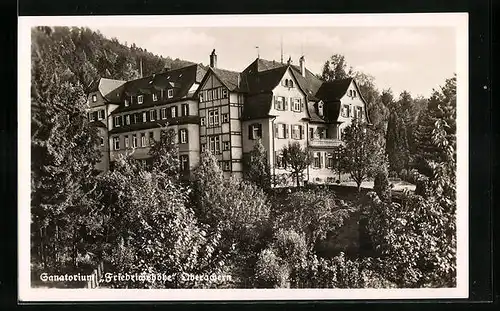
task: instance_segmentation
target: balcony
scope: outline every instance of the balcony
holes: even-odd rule
[[[332,138],[316,138],[314,139],[310,139],[309,142],[309,146],[312,147],[328,148],[332,148],[340,146],[342,143],[342,141],[338,139]]]

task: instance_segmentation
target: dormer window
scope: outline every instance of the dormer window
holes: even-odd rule
[[[318,103],[318,114],[321,116],[325,115],[324,114],[323,103]]]
[[[290,79],[288,83],[288,87],[291,88],[293,88],[293,80]]]
[[[125,99],[124,101],[125,107],[128,107],[130,103],[128,99]]]
[[[138,100],[138,104],[142,104],[143,102],[143,95],[139,95],[137,98]]]
[[[101,120],[105,119],[105,111],[103,110],[99,110],[98,115],[98,119]]]
[[[96,102],[97,100],[97,95],[92,95],[92,102]]]
[[[173,96],[173,89],[169,89],[167,92],[167,96],[168,98],[172,98]]]
[[[156,93],[153,93],[152,95],[152,99],[153,101],[157,101],[158,99],[158,97]]]

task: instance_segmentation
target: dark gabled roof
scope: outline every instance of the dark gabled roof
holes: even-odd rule
[[[114,103],[120,102],[120,97],[124,86],[127,81],[104,78],[100,78],[93,81],[89,86],[89,92],[100,92],[104,99],[109,102]]]
[[[139,79],[128,81],[125,85],[125,93],[128,95],[136,95],[144,92],[163,89],[174,88],[178,89],[174,96],[178,98],[185,97],[193,83],[200,83],[206,72],[206,70],[200,65],[197,64],[163,72]]]
[[[316,94],[322,85],[323,81],[318,78],[313,73],[306,69],[305,78],[301,73],[300,67],[294,65],[290,66],[292,74],[296,80],[298,84],[300,89],[306,94],[309,100],[315,101],[319,100]]]
[[[247,120],[265,118],[269,117],[269,112],[271,107],[273,96],[272,92],[263,93],[252,95],[247,97],[244,104],[242,116],[242,119]]]
[[[225,86],[231,91],[238,89],[239,85],[239,79],[240,73],[238,72],[223,69],[215,68],[211,68],[211,69],[214,73]]]
[[[282,67],[286,67],[287,65],[280,62],[275,61],[271,61],[259,58],[258,58],[243,70],[242,74],[250,74],[265,71]]]
[[[241,77],[242,81],[241,83],[242,85],[241,89],[245,91],[249,94],[257,94],[265,92],[271,92],[280,82],[288,67],[284,66],[285,67],[279,67],[264,71],[249,73],[251,72],[243,73]]]
[[[323,83],[315,96],[326,102],[339,101],[346,93],[349,86],[353,80],[352,78],[348,78],[344,79],[341,79]]]
[[[163,72],[139,79],[128,81],[124,86],[124,95],[127,96],[145,94],[149,94],[162,90],[173,89],[175,90],[172,98],[167,98],[153,102],[151,98],[149,97],[144,98],[144,103],[140,105],[132,104],[127,107],[122,105],[113,112],[115,113],[146,108],[166,104],[164,103],[175,102],[188,96],[190,97],[194,94],[189,94],[189,91],[194,83],[200,83],[206,73],[206,69],[197,63],[189,66]]]

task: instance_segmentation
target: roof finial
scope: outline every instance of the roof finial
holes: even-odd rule
[[[289,56],[289,58],[287,62],[288,65],[291,65],[292,61],[291,56]]]
[[[257,50],[257,58],[260,58],[259,46],[255,46],[255,47]]]

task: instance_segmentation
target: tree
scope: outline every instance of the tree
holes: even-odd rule
[[[161,128],[160,133],[160,139],[157,143],[153,140],[149,143],[153,145],[149,151],[151,158],[153,166],[156,170],[164,172],[170,176],[176,179],[179,177],[180,164],[178,156],[178,146],[176,143],[176,132],[173,128],[168,128],[168,125],[166,125]]]
[[[245,163],[244,178],[250,182],[252,182],[257,185],[264,189],[269,189],[271,186],[271,180],[270,169],[269,164],[267,158],[266,151],[260,139],[255,143],[254,147],[246,159]]]
[[[377,168],[383,163],[382,142],[379,135],[366,124],[354,120],[353,123],[345,128],[343,134],[344,145],[341,152],[341,169],[350,174],[351,178],[356,182],[358,190],[360,192],[361,183],[369,177],[374,175]]]
[[[417,167],[420,173],[430,177],[431,173],[430,162],[441,162],[446,156],[446,152],[435,144],[433,140],[436,122],[441,122],[444,136],[450,145],[446,147],[456,149],[456,122],[455,118],[456,108],[456,76],[446,80],[444,87],[439,90],[435,90],[428,102],[427,109],[423,111],[419,118],[415,136]]]
[[[390,168],[393,171],[399,173],[404,169],[408,169],[410,155],[409,152],[408,139],[406,130],[405,126],[402,121],[399,117],[397,111],[392,111],[389,119],[386,136],[386,147],[385,151],[388,157]]]
[[[96,217],[102,218],[102,240],[108,244],[104,251],[106,261],[110,263],[111,272],[118,273],[140,274],[146,272],[151,274],[168,276],[163,280],[144,280],[140,282],[114,282],[108,285],[115,287],[152,288],[188,288],[206,286],[209,282],[198,282],[182,279],[182,273],[200,274],[225,273],[223,264],[224,256],[219,249],[221,237],[219,230],[211,230],[205,225],[198,222],[193,211],[188,204],[189,200],[189,191],[175,182],[169,173],[163,171],[157,166],[148,169],[138,161],[130,157],[123,156],[117,159],[115,169],[105,174],[101,179],[102,191],[100,210]]]
[[[35,265],[40,264],[46,269],[57,269],[75,268],[78,264],[78,259],[85,251],[85,235],[91,225],[88,216],[94,205],[92,193],[96,190],[94,165],[99,161],[98,137],[95,129],[88,126],[85,111],[86,98],[81,84],[72,82],[72,75],[67,76],[65,67],[60,64],[58,54],[61,48],[53,45],[49,36],[53,32],[43,28],[32,30],[32,65],[31,104],[32,108],[31,133],[31,174],[32,260]]]
[[[339,54],[335,54],[330,57],[330,59],[325,62],[322,72],[321,79],[328,82],[330,81],[352,77],[354,73],[352,67],[348,67],[344,56]]]
[[[436,91],[432,99],[434,105],[442,108],[435,111],[443,114],[433,113],[433,124],[427,123],[425,129],[429,140],[426,144],[428,154],[423,154],[426,166],[423,172],[416,172],[414,177],[417,182],[425,180],[426,189],[418,194],[407,194],[401,204],[384,202],[374,193],[369,194],[369,199],[366,208],[368,227],[374,245],[380,256],[376,269],[388,279],[395,283],[400,287],[456,287],[456,150],[454,129],[455,119],[453,99],[453,78],[447,81],[448,88],[443,88],[442,93]]]
[[[373,189],[380,199],[384,202],[391,202],[391,186],[389,183],[388,176],[388,172],[386,166],[387,165],[383,165],[381,166],[380,166],[375,176],[374,183],[374,187]]]
[[[303,172],[311,163],[311,158],[309,152],[307,148],[302,148],[299,142],[289,142],[287,146],[284,146],[282,150],[283,160],[286,169],[289,171],[296,182],[296,186],[300,188],[300,178]]]

